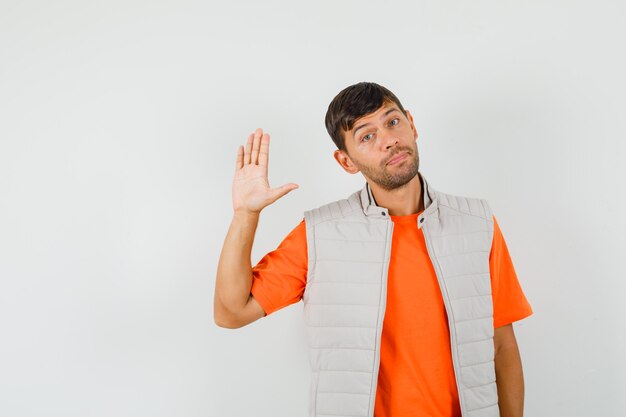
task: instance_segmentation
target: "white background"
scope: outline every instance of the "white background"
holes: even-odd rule
[[[253,264],[274,248],[302,218],[303,211],[348,195],[363,185],[362,175],[348,176],[332,158],[333,145],[322,122],[329,102],[342,88],[360,81],[374,81],[392,90],[415,117],[422,171],[437,190],[488,199],[500,224],[522,286],[536,314],[514,325],[524,364],[527,416],[617,416],[626,408],[624,307],[626,230],[624,181],[626,88],[624,3],[619,1],[455,1],[359,2],[167,1],[0,1],[0,416],[104,416],[305,416],[308,405],[309,364],[300,302],[238,330],[220,329],[213,322],[213,289],[221,246],[232,217],[231,184],[237,148],[257,126],[271,133],[270,184],[297,183],[301,186],[262,212],[252,255]]]

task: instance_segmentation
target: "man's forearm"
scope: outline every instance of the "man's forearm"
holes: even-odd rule
[[[260,214],[235,212],[223,246],[218,265],[215,289],[215,303],[219,303],[229,311],[235,312],[244,307],[248,301],[252,284],[252,271],[250,258],[254,238]]]
[[[516,344],[496,350],[495,359],[496,378],[499,401],[500,417],[522,417],[524,404],[524,383],[521,359],[517,345]]]

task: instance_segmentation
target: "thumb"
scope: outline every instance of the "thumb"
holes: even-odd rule
[[[289,183],[273,189],[272,190],[272,196],[274,199],[274,201],[282,197],[292,190],[299,188],[299,185],[294,183]]]

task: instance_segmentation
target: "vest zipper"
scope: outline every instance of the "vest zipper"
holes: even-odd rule
[[[373,375],[373,384],[372,397],[370,400],[370,408],[368,413],[368,417],[373,417],[374,413],[375,403],[378,381],[378,377],[380,365],[380,350],[382,333],[386,308],[388,275],[390,260],[390,252],[392,243],[392,239],[394,227],[394,223],[387,216],[387,239],[385,253],[386,266],[383,272],[383,282],[381,282],[381,302],[380,325],[376,337],[375,363],[375,367]]]
[[[434,268],[446,310],[448,321],[451,340],[453,365],[458,393],[461,412],[461,416],[466,416],[465,407],[465,403],[463,397],[463,393],[461,389],[460,382],[461,381],[457,363],[458,363],[458,347],[456,341],[455,327],[453,323],[452,315],[452,311],[449,300],[449,296],[445,288],[445,282],[443,282],[443,276],[438,259],[434,255],[430,239],[430,235],[425,222],[422,226],[422,230],[424,234],[428,253]]]

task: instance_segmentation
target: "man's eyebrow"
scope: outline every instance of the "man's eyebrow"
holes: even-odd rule
[[[397,111],[399,112],[399,110],[395,108],[392,108],[388,110],[382,115],[381,115],[380,119],[382,119],[392,112]],[[353,136],[356,136],[356,132],[360,129],[369,125],[371,124],[369,123],[364,123],[366,124],[359,125],[353,132]]]

